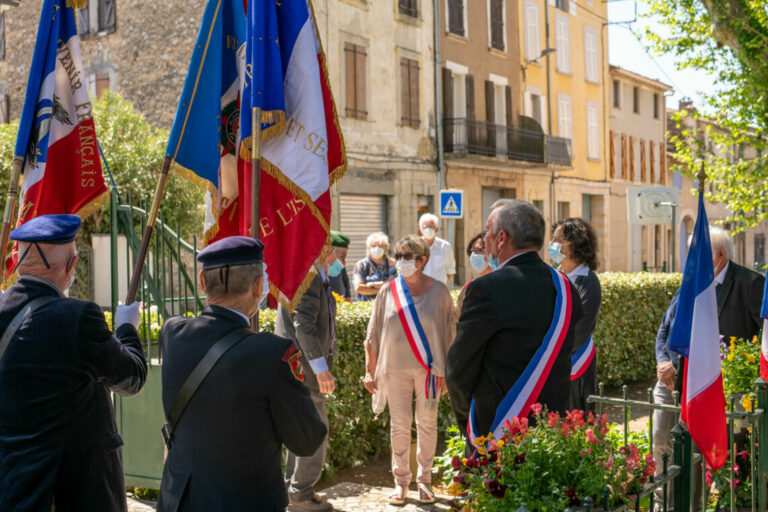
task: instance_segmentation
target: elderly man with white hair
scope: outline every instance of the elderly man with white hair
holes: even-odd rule
[[[425,274],[449,286],[456,272],[456,265],[452,247],[450,243],[436,236],[439,228],[439,220],[434,214],[426,213],[421,216],[419,220],[419,230],[423,238],[428,244],[430,248],[430,257],[424,269]]]
[[[733,244],[730,234],[721,227],[710,226],[710,237],[716,286],[719,332],[727,340],[732,337],[748,340],[759,333],[761,326],[760,311],[765,277],[755,272],[733,262]],[[679,289],[673,297],[660,326],[656,337],[657,382],[654,389],[654,403],[673,405],[672,392],[675,388],[678,357],[669,350],[669,335],[677,308]],[[654,414],[654,455],[657,461],[661,461],[664,452],[671,454],[672,447],[670,431],[674,426],[674,414],[666,411],[656,410]],[[656,509],[661,508],[661,492],[656,496]],[[660,473],[661,464],[656,467]],[[692,241],[689,236],[688,245]]]

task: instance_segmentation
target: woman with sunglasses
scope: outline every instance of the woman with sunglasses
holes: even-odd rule
[[[446,390],[444,378],[446,355],[455,335],[455,325],[453,321],[453,302],[446,285],[424,274],[430,251],[427,242],[417,235],[408,235],[395,244],[396,264],[399,276],[381,288],[376,298],[365,344],[366,354],[366,371],[364,382],[366,389],[373,394],[373,407],[375,412],[382,412],[388,403],[391,419],[392,470],[396,486],[388,500],[391,505],[403,505],[412,476],[409,465],[414,394],[416,398],[417,452],[418,470],[417,479],[420,503],[433,503],[435,499],[431,486],[431,470],[437,444],[437,406],[439,398]]]

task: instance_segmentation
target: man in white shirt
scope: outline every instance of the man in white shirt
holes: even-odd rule
[[[424,269],[424,273],[438,281],[445,283],[450,289],[456,270],[456,265],[452,247],[450,243],[436,236],[438,229],[438,218],[432,214],[428,213],[421,216],[419,222],[419,227],[420,233],[424,239],[430,245],[430,254],[429,259]]]

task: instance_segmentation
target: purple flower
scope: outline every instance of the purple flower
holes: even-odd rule
[[[487,491],[494,497],[498,499],[503,498],[507,487],[506,485],[500,483],[496,478],[492,480],[487,480],[485,481]]]

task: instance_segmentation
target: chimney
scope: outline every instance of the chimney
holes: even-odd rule
[[[691,98],[689,97],[684,97],[679,100],[679,109],[682,110],[686,110],[691,112],[695,111],[695,107],[693,106],[693,102]]]

